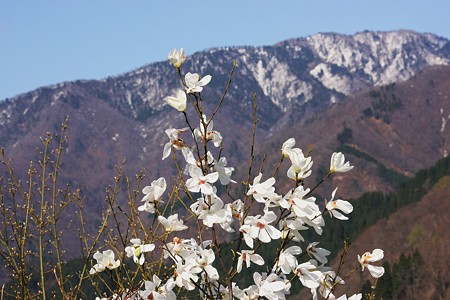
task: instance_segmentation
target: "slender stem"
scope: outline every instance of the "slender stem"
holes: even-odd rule
[[[60,286],[60,290],[63,296],[64,294],[64,279],[63,275],[59,236],[57,228],[57,223],[58,219],[56,209],[56,199],[58,194],[57,187],[57,181],[60,163],[61,163],[61,155],[63,151],[63,144],[65,140],[65,131],[67,127],[68,116],[62,126],[60,139],[57,151],[57,155],[52,178],[53,182],[52,183],[53,187],[52,194],[52,216],[51,214],[53,229],[54,246],[55,248],[57,261],[58,275],[55,270],[55,276],[59,277]]]
[[[305,194],[304,198],[308,197],[312,192],[326,180],[332,173],[330,172],[323,178],[322,179],[322,180],[315,185],[307,194]]]
[[[215,116],[222,104],[228,91],[231,84],[233,75],[236,68],[236,59],[233,64],[232,70],[231,70],[229,78],[224,92],[219,102],[211,116],[209,122],[208,120],[207,126],[211,122],[214,116]]]
[[[284,159],[284,155],[282,154],[277,166],[272,176],[273,177],[275,177],[278,172],[281,165]]]
[[[252,136],[251,149],[249,166],[247,182],[246,183],[246,187],[244,193],[244,205],[246,201],[248,197],[247,195],[246,195],[248,191],[251,178],[252,169],[254,160],[255,139],[256,133],[257,122],[258,122],[256,110],[257,110],[256,97],[256,93],[254,93],[253,98],[253,125]]]
[[[42,299],[45,300],[46,296],[44,266],[44,246],[43,242],[44,234],[44,223],[45,205],[46,173],[46,169],[48,161],[48,149],[51,137],[50,134],[47,138],[43,139],[44,149],[43,157],[43,161],[41,164],[42,171],[41,176],[41,188],[40,192],[41,196],[40,203],[40,213],[38,221],[39,233],[39,255],[40,277],[40,281],[41,285],[40,289],[42,293]]]

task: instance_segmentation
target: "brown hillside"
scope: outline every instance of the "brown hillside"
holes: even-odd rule
[[[411,288],[416,299],[433,299],[438,281],[437,274],[441,275],[441,286],[447,286],[446,294],[443,299],[450,299],[450,258],[449,253],[450,237],[448,230],[450,223],[448,216],[450,212],[450,176],[446,176],[440,180],[420,202],[405,207],[388,218],[381,220],[369,228],[352,243],[347,257],[347,261],[342,274],[346,273],[357,265],[357,255],[378,248],[384,249],[385,259],[392,264],[398,260],[401,253],[407,255],[418,249],[424,259],[425,267],[416,285]],[[369,279],[374,283],[367,270],[350,276],[346,283],[345,288],[348,295],[359,292],[364,281]]]

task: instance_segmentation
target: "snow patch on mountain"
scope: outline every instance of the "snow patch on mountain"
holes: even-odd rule
[[[351,81],[347,76],[333,73],[331,65],[325,63],[321,63],[309,72],[312,76],[322,82],[325,87],[331,90],[334,90],[338,92],[346,95],[350,94],[351,90]]]
[[[254,77],[265,95],[271,99],[273,103],[279,107],[284,111],[288,108],[288,104],[295,99],[296,99],[302,95],[305,102],[312,99],[312,89],[310,84],[299,80],[293,73],[290,66],[286,63],[280,60],[275,56],[269,57],[267,52],[260,50],[258,54],[262,56],[255,65],[249,64],[247,66],[252,72]],[[264,56],[268,59],[263,59]]]
[[[316,34],[305,39],[322,61],[309,73],[319,80],[328,88],[333,88],[345,94],[353,92],[360,82],[370,85],[384,85],[399,81],[407,80],[423,67],[435,65],[445,65],[450,63],[449,57],[442,57],[442,53],[437,52],[448,42],[431,34],[422,35],[411,31],[395,31],[391,32],[363,32],[350,36],[335,34]],[[354,80],[346,76],[338,76],[331,71],[333,66],[344,68],[354,76]]]

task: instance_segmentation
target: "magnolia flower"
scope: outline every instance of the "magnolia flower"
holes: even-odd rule
[[[384,256],[384,251],[380,249],[374,249],[372,253],[368,252],[364,253],[361,257],[358,254],[358,260],[362,267],[362,272],[366,266],[367,267],[372,277],[377,278],[381,277],[384,273],[384,268],[380,266],[374,266],[368,263],[370,263],[375,262],[381,260]]]
[[[147,186],[143,188],[142,193],[146,195],[143,197],[142,202],[145,202],[145,204],[141,206],[137,207],[139,211],[145,211],[151,213],[155,213],[155,209],[156,205],[160,199],[160,198],[165,191],[167,186],[166,182],[164,177],[162,177],[158,179],[153,181],[150,186]]]
[[[205,138],[206,142],[210,141],[213,141],[213,143],[215,147],[219,147],[221,144],[223,139],[220,133],[220,132],[213,130],[214,124],[213,120],[208,120],[205,115],[202,116],[203,120],[200,123],[199,129],[196,128],[194,131],[194,135],[198,138],[203,141]],[[207,124],[206,129],[205,128],[204,124]]]
[[[197,202],[193,203],[190,207],[192,211],[198,216],[198,219],[203,220],[203,224],[209,227],[213,227],[215,223],[218,224],[225,230],[229,232],[234,232],[234,229],[230,226],[233,221],[232,211],[230,203],[224,207],[223,201],[215,194],[217,190],[213,186],[213,194],[209,195],[204,195],[203,197],[199,198]]]
[[[176,231],[180,231],[184,230],[188,228],[188,226],[184,225],[183,224],[183,220],[179,220],[178,218],[178,214],[174,214],[166,218],[162,216],[158,216],[158,221],[164,226],[166,231],[169,233]]]
[[[195,263],[191,261],[185,264],[184,265],[182,261],[178,261],[176,264],[176,268],[174,272],[175,282],[175,284],[179,287],[183,287],[187,289],[188,290],[194,290],[196,286],[195,284],[198,280],[199,279],[197,275],[196,274],[201,272],[203,270],[202,269],[198,267]]]
[[[295,148],[297,149],[292,149],[289,153],[289,157],[291,161],[292,165],[287,172],[287,176],[292,179],[297,180],[303,179],[311,175],[311,169],[313,162],[311,157],[305,157],[301,149]]]
[[[182,48],[178,51],[174,48],[168,55],[168,59],[176,68],[180,68],[184,61],[185,61],[186,57],[185,52],[184,54],[184,49]]]
[[[327,268],[329,270],[323,271],[322,275],[323,274],[324,276],[320,279],[319,283],[319,287],[316,289],[311,289],[311,294],[312,292],[313,299],[326,299],[335,300],[336,296],[332,293],[337,283],[341,284],[345,284],[345,282],[341,277],[337,276],[335,272]]]
[[[283,198],[280,202],[280,206],[284,208],[289,209],[298,217],[303,219],[304,218],[312,220],[321,214],[320,209],[315,202],[316,199],[313,197],[304,198],[310,193],[310,189],[304,189],[301,185],[294,190],[295,191],[290,190]]]
[[[179,90],[178,89],[177,94],[175,97],[170,96],[166,97],[166,102],[171,106],[176,109],[180,112],[182,112],[186,110],[186,106],[187,100],[185,91]]]
[[[292,190],[286,194],[280,202],[280,206],[284,208],[289,208],[293,212],[295,217],[303,224],[311,226],[319,235],[322,234],[322,228],[325,224],[324,220],[321,214],[321,212],[318,206],[315,202],[316,199],[313,197],[303,198],[309,193],[309,189],[304,190],[303,186],[298,186],[292,193]]]
[[[208,195],[205,197],[201,197],[197,199],[197,202],[193,203],[190,207],[192,211],[197,215],[199,219],[203,220],[204,224],[209,227],[213,227],[213,224],[219,222],[218,218],[216,214],[219,211],[223,209],[224,205],[223,201],[214,193],[212,195]],[[212,190],[216,191],[215,186]]]
[[[143,253],[153,251],[156,245],[152,244],[142,244],[141,240],[138,238],[134,239],[131,239],[132,246],[129,246],[125,248],[125,250],[127,257],[133,257],[134,262],[143,265],[145,258],[143,254]]]
[[[292,218],[287,218],[280,221],[280,226],[282,238],[285,239],[289,238],[290,239],[297,242],[304,241],[304,238],[300,235],[300,230],[308,230],[308,226],[304,226],[304,223],[296,217]]]
[[[219,293],[218,296],[215,292],[215,290],[213,290],[213,295],[214,295],[213,299],[233,300],[235,296],[238,299],[243,299],[244,293],[236,284],[235,282],[232,282],[232,290],[233,298],[230,297],[230,295],[229,288],[225,286],[221,285],[220,285],[219,289]]]
[[[214,193],[213,186],[210,184],[217,181],[219,177],[219,173],[215,172],[210,174],[204,175],[203,174],[202,170],[198,167],[194,165],[189,165],[189,175],[192,177],[186,181],[186,186],[190,192],[200,192],[206,195],[210,195]]]
[[[163,151],[163,156],[162,158],[163,160],[169,156],[173,147],[176,150],[189,149],[185,143],[179,136],[189,130],[187,129],[189,128],[178,129],[170,128],[165,131],[165,132],[168,136],[170,140],[169,142],[165,144]]]
[[[204,270],[210,280],[217,280],[219,279],[219,275],[217,269],[212,266],[212,262],[213,263],[215,259],[215,255],[213,250],[211,249],[205,249],[199,248],[198,251],[197,255],[196,262],[198,265],[198,267]]]
[[[172,290],[176,284],[173,280],[169,280],[165,285],[161,285],[161,279],[157,275],[153,275],[153,281],[145,281],[144,284],[145,290],[139,292],[140,299],[156,299],[163,300],[161,299],[170,300],[176,300],[176,294]]]
[[[306,287],[311,289],[315,289],[319,286],[319,282],[323,275],[320,271],[317,270],[317,266],[311,262],[315,262],[313,259],[312,261],[306,262],[301,264],[297,266],[294,272],[296,276],[298,276],[302,284]]]
[[[93,256],[94,260],[95,258],[97,262],[91,269],[89,273],[92,275],[92,274],[102,272],[106,269],[107,269],[111,270],[119,267],[120,265],[120,260],[114,260],[114,252],[111,250],[107,250],[100,253],[101,252],[96,252]]]
[[[252,285],[247,288],[243,290],[243,293],[240,299],[245,300],[258,300],[259,298],[259,291],[257,286],[256,285]]]
[[[319,244],[319,242],[314,242],[309,244],[306,250],[309,256],[314,256],[314,258],[318,260],[320,263],[324,264],[328,262],[327,258],[325,257],[331,254],[331,252],[323,248],[317,247],[315,246]]]
[[[275,189],[273,186],[275,183],[275,178],[272,177],[261,183],[260,182],[260,181],[262,177],[262,173],[258,173],[260,174],[256,177],[255,177],[253,181],[253,185],[250,185],[250,187],[247,193],[247,195],[252,195],[254,199],[258,202],[265,203],[267,199],[272,199],[275,191]]]
[[[348,161],[346,163],[345,160],[345,155],[340,152],[336,153],[335,151],[332,155],[330,165],[330,173],[339,172],[345,172],[349,171],[353,168]]]
[[[293,149],[292,148],[295,144],[295,140],[294,138],[290,138],[285,142],[283,143],[282,148],[281,147],[283,157],[289,157]]]
[[[231,179],[231,175],[235,168],[231,167],[226,167],[227,163],[227,161],[225,157],[221,157],[218,162],[215,163],[213,167],[216,172],[218,172],[219,176],[219,180],[222,185],[227,185],[230,183],[236,183],[235,181]]]
[[[244,225],[240,226],[240,231],[243,233],[246,244],[251,248],[253,248],[253,239],[258,238],[261,242],[265,243],[269,243],[273,239],[279,239],[281,236],[281,232],[273,226],[269,224],[275,221],[277,217],[274,212],[268,210],[262,218],[260,215],[254,217],[249,215],[244,221]]]
[[[186,259],[193,254],[193,250],[198,247],[194,239],[185,239],[174,237],[172,241],[165,244],[163,248],[164,249],[163,253],[164,259],[171,258],[176,262],[180,260],[181,258]]]
[[[188,72],[185,76],[185,81],[187,88],[187,93],[191,93],[190,94],[202,91],[204,86],[208,84],[211,80],[212,77],[209,75],[207,75],[201,79],[200,80],[200,76],[196,73],[191,74],[193,73]]]
[[[348,214],[352,212],[353,211],[353,207],[348,201],[340,200],[341,199],[334,200],[335,194],[337,190],[337,187],[332,193],[332,197],[329,203],[326,202],[326,208],[329,212],[331,216],[333,216],[338,219],[343,220],[348,220],[348,217],[344,216],[341,212],[337,211],[338,210],[342,211],[343,213]]]
[[[283,198],[280,202],[280,206],[284,208],[289,209],[293,212],[293,216],[297,219],[296,223],[300,222],[301,224],[311,226],[319,235],[322,234],[322,228],[325,224],[322,214],[319,207],[315,202],[316,199],[313,197],[304,198],[310,193],[310,189],[303,190],[305,189],[301,185],[294,190],[295,191],[290,190]],[[296,234],[294,230],[293,234],[297,235],[297,237],[301,238],[298,232]],[[295,230],[300,229],[297,225],[296,228],[290,228]]]
[[[284,294],[288,294],[291,286],[289,280],[281,278],[276,274],[272,273],[267,276],[265,273],[261,274],[254,272],[253,277],[254,281],[258,289],[258,293],[260,297],[264,297],[267,299],[271,299],[275,300],[282,299],[286,299]]]
[[[249,268],[251,263],[252,262],[258,265],[262,265],[264,264],[264,260],[259,254],[255,254],[253,250],[242,250],[242,252],[238,252],[239,256],[238,262],[236,271],[239,273],[241,272],[243,263],[245,262],[247,268]]]
[[[281,271],[285,274],[289,274],[294,270],[295,270],[298,264],[296,256],[300,254],[302,251],[300,247],[298,246],[291,246],[280,253],[277,264],[277,267],[281,269]]]

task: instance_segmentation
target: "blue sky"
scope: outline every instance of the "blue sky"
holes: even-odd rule
[[[450,39],[450,0],[381,0],[377,1],[349,0],[308,1],[296,0],[267,1],[263,0],[229,0],[225,1],[203,0],[199,1],[163,0],[135,0],[131,1],[105,0],[21,0],[0,0],[0,99],[5,99],[41,86],[79,79],[99,79],[123,73],[149,63],[165,60],[170,49],[184,47],[188,55],[207,48],[221,46],[256,45],[270,45],[289,38],[308,36],[320,32],[335,32],[349,34],[365,30],[385,30],[410,29],[422,32],[431,32]]]

